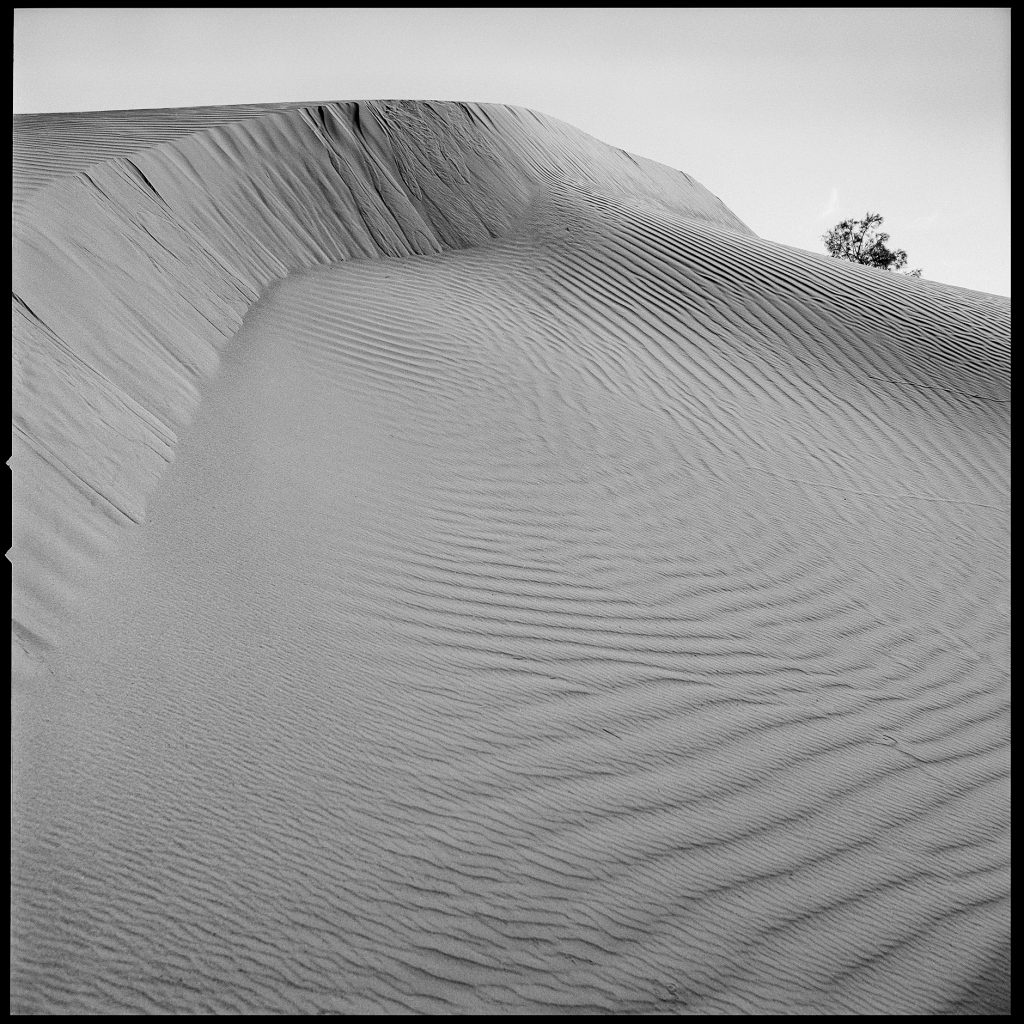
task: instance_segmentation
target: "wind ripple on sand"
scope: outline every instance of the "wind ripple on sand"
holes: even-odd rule
[[[208,128],[301,105],[297,103],[117,111],[100,111],[60,114],[15,114],[13,125],[12,166],[13,205],[17,216],[32,193],[63,177],[115,158],[130,156],[138,151],[183,138]]]
[[[42,116],[15,121],[15,151],[59,175],[46,184],[41,176],[17,184],[13,273],[15,578],[14,619],[18,646],[46,651],[59,642],[70,607],[87,596],[89,574],[126,526],[144,521],[148,496],[174,454],[177,439],[195,416],[203,385],[217,370],[220,350],[263,289],[291,273],[340,260],[428,253],[470,246],[504,234],[542,183],[569,173],[582,184],[643,197],[646,203],[750,233],[719,200],[685,174],[604,145],[569,126],[526,110],[490,105],[388,101],[307,105],[263,112],[257,107]]]
[[[938,1012],[1000,998],[1008,936],[1008,309],[997,302],[851,268],[552,175],[501,237],[459,251],[337,264],[288,277],[253,308],[148,506],[146,525],[126,536],[26,721],[16,808],[25,836],[14,869],[15,1004],[29,1010],[271,1011]]]

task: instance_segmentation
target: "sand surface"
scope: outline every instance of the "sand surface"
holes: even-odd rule
[[[612,149],[542,114],[482,104],[363,103],[45,117],[15,128],[15,193],[14,728],[11,1009],[20,1012],[1000,1012],[1009,1008],[1009,301],[836,262],[762,240],[689,176]],[[60,143],[102,123],[110,151]]]

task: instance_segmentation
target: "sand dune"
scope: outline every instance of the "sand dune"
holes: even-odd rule
[[[12,1010],[23,1012],[1000,1012],[1009,1008],[1009,301],[834,261],[762,240],[688,175],[622,152],[534,112],[489,105],[376,102],[35,117],[15,122],[14,417],[14,853],[12,863]]]

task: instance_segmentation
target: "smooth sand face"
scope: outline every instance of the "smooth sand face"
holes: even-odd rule
[[[223,348],[170,464],[140,499],[141,523],[114,524],[94,545],[63,630],[46,645],[26,643],[15,721],[12,1008],[23,1010],[273,1011],[906,1012],[999,1008],[1008,991],[1008,517],[1006,309],[995,301],[801,254],[646,199],[548,180],[495,240],[444,253],[343,262],[295,273],[267,290]]]

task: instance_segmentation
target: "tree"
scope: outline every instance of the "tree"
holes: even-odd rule
[[[886,245],[889,239],[889,234],[878,230],[883,222],[883,216],[868,212],[862,220],[848,219],[838,224],[822,237],[829,254],[833,257],[864,265],[892,271],[901,271],[908,276],[920,277],[921,269],[902,271],[908,260],[906,251],[900,249],[890,250]]]

